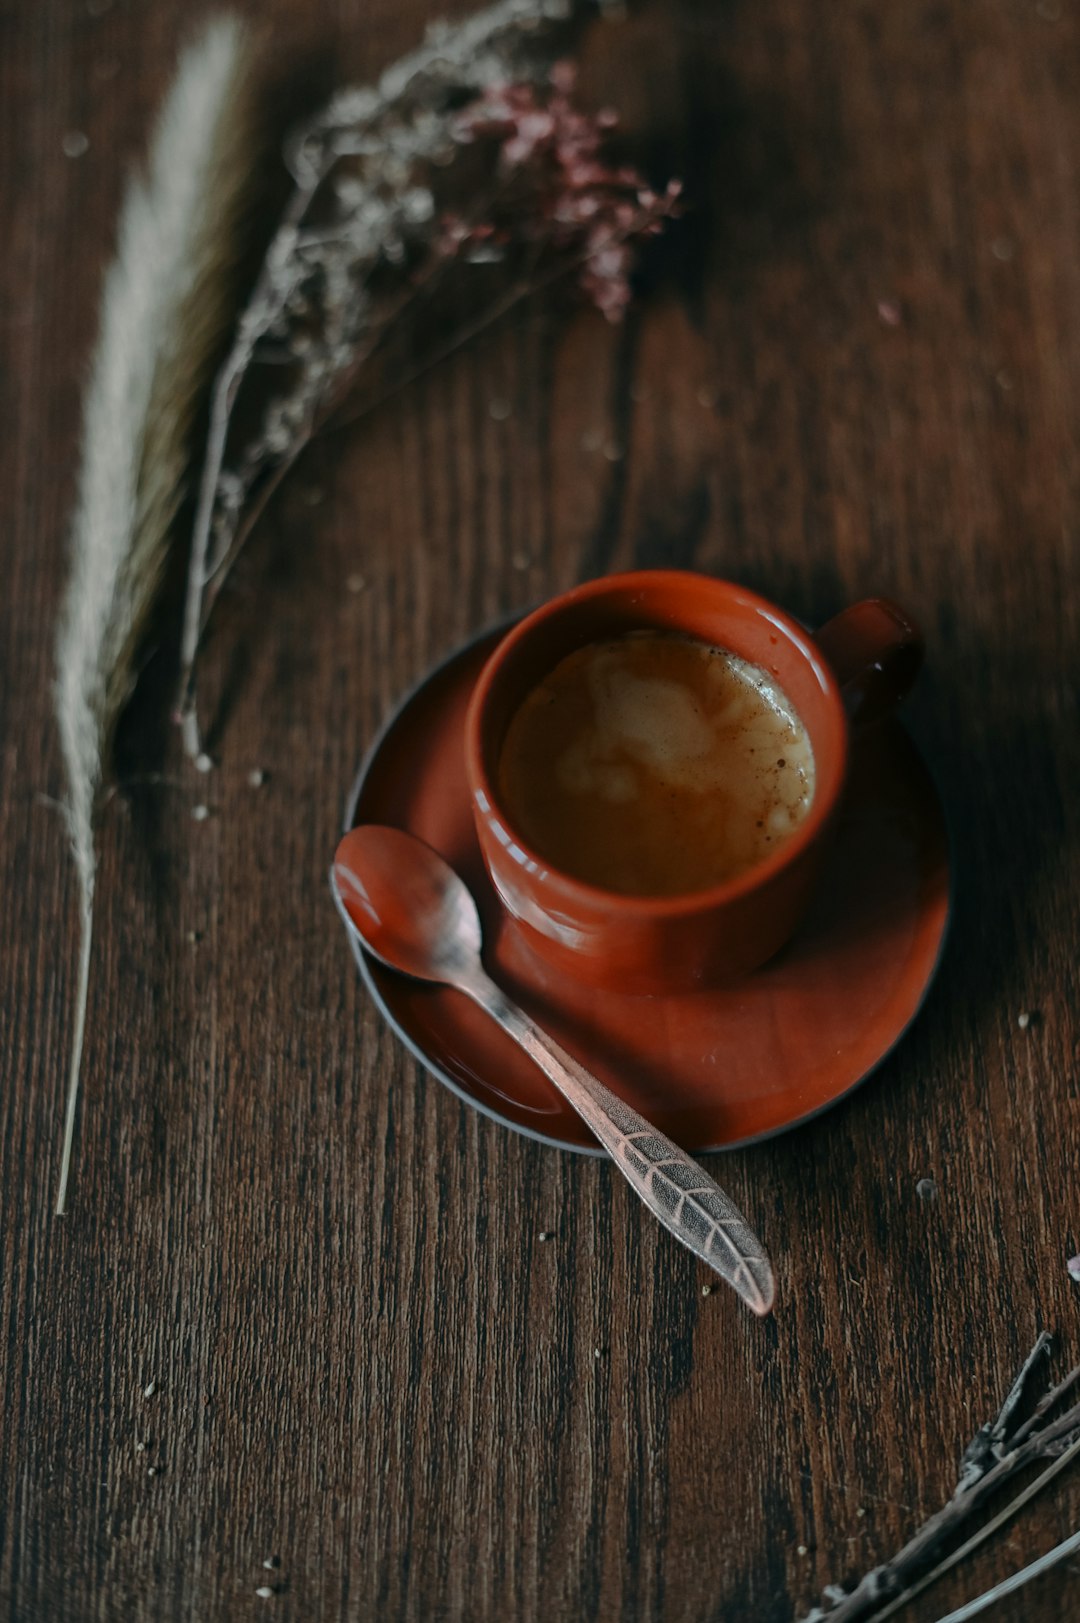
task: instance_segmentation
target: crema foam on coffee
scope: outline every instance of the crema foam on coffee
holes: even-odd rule
[[[785,694],[768,673],[729,652],[686,636],[644,630],[583,647],[562,660],[525,700],[510,722],[499,760],[499,791],[508,815],[528,845],[557,869],[602,888],[627,895],[662,896],[694,891],[733,878],[766,858],[791,836],[808,812],[814,793],[814,758],[808,734]]]

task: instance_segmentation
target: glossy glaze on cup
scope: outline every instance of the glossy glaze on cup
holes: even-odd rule
[[[790,936],[810,897],[846,774],[850,727],[841,681],[851,682],[864,715],[887,706],[913,676],[918,665],[919,637],[903,612],[877,599],[857,605],[829,624],[816,640],[779,608],[738,585],[680,571],[648,571],[591,581],[541,607],[511,630],[487,663],[474,692],[466,720],[466,768],[481,851],[500,899],[534,946],[553,966],[593,984],[629,992],[662,992],[717,984],[750,971],[770,958]],[[681,633],[729,650],[775,677],[810,735],[816,767],[815,800],[802,824],[781,849],[756,867],[717,887],[677,897],[637,898],[612,894],[558,872],[527,846],[499,801],[496,785],[499,754],[509,721],[525,697],[561,659],[584,644],[642,629]],[[847,667],[836,673],[830,666],[826,648]]]

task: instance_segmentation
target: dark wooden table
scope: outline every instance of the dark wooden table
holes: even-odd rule
[[[888,1554],[953,1488],[959,1451],[996,1403],[1041,1326],[1060,1332],[1062,1361],[1080,1356],[1080,1292],[1065,1267],[1080,1245],[1080,1030],[1073,1004],[1080,909],[1080,17],[1070,0],[806,6],[799,0],[656,2],[588,39],[586,87],[620,101],[661,167],[684,175],[693,207],[624,328],[539,300],[302,463],[267,513],[218,617],[205,668],[208,691],[228,695],[208,789],[169,754],[164,784],[128,784],[105,814],[83,1100],[69,1216],[52,1216],[75,966],[75,882],[53,798],[63,791],[49,685],[84,374],[123,182],[167,82],[186,8],[121,0],[9,0],[0,18],[3,185],[0,669],[0,1201],[0,1600],[9,1619],[792,1619],[821,1591]],[[867,591],[894,593],[925,621],[931,655],[910,722],[941,783],[955,833],[957,906],[948,957],[920,1021],[869,1086],[805,1129],[714,1164],[778,1259],[777,1315],[761,1325],[659,1232],[610,1168],[513,1137],[426,1078],[365,1000],[327,895],[326,870],[355,762],[398,694],[480,624],[585,576],[639,563],[690,565],[744,579],[814,621]],[[416,40],[427,0],[264,4],[275,72],[312,58],[330,81],[366,75]],[[1080,1523],[1078,1472],[905,1615],[926,1623],[1064,1537]],[[1080,1613],[1080,1570],[1074,1561],[996,1610],[997,1623]]]

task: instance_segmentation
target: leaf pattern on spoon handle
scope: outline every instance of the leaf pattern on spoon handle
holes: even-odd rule
[[[525,1049],[593,1131],[625,1177],[663,1226],[726,1280],[757,1314],[770,1311],[774,1296],[774,1280],[767,1252],[734,1203],[693,1159],[576,1061],[485,977],[467,990]]]

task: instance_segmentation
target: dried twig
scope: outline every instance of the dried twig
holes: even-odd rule
[[[938,1563],[918,1581],[906,1589],[882,1611],[876,1614],[874,1623],[883,1623],[983,1544],[986,1540],[1007,1523],[1028,1503],[1043,1492],[1050,1484],[1080,1453],[1080,1440],[1076,1440],[1046,1469],[1033,1479],[1013,1500],[981,1527],[957,1549]]]
[[[810,1611],[801,1623],[859,1623],[886,1618],[978,1544],[1038,1492],[1080,1452],[1080,1402],[1054,1418],[1053,1411],[1080,1379],[1080,1365],[1047,1393],[1026,1422],[1016,1422],[1030,1395],[1036,1372],[1043,1367],[1051,1340],[1045,1333],[1039,1337],[994,1420],[981,1428],[963,1454],[956,1490],[946,1505],[926,1522],[897,1554],[865,1575],[854,1589],[846,1594],[833,1585],[825,1593],[826,1605]],[[964,1526],[1008,1482],[1041,1458],[1056,1462],[961,1548],[934,1565],[934,1557],[951,1545]]]
[[[940,1619],[938,1623],[966,1623],[998,1601],[1015,1592],[1037,1577],[1071,1555],[1080,1552],[1080,1531],[1078,1531],[1032,1563],[969,1602]]]

